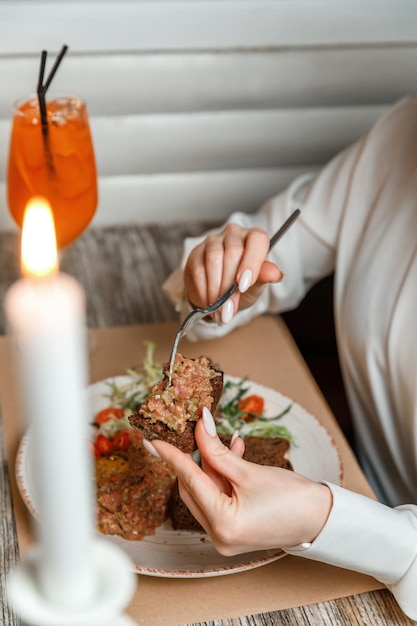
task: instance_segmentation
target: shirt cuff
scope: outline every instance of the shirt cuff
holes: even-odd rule
[[[409,509],[393,509],[369,498],[329,483],[325,483],[333,493],[333,506],[327,522],[312,544],[306,543],[284,549],[287,553],[304,557],[370,575],[387,585],[394,585],[404,576],[416,557],[417,545],[417,513]]]

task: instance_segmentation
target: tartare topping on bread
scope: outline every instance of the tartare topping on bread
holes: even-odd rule
[[[194,432],[197,421],[201,417],[203,408],[207,407],[213,414],[215,410],[223,389],[223,373],[212,365],[209,359],[203,356],[195,359],[186,358],[177,353],[172,379],[172,384],[168,386],[169,363],[165,364],[163,368],[164,378],[153,387],[148,397],[137,411],[128,418],[130,425],[135,429],[140,431],[147,440],[151,441],[155,439],[161,439],[174,445],[185,452],[193,452],[196,448]]]
[[[177,353],[173,370],[171,386],[167,387],[167,377],[169,365],[164,366],[164,379],[153,387],[151,393],[139,410],[139,414],[143,417],[150,420],[150,423],[162,422],[170,429],[179,433],[184,433],[188,421],[197,421],[201,415],[203,407],[212,410],[214,401],[212,380],[222,374],[213,368],[209,359],[203,356],[196,359],[187,358]]]

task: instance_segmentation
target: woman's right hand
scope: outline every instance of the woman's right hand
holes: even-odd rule
[[[228,224],[222,231],[217,234],[209,236],[192,250],[187,260],[184,270],[184,280],[186,296],[193,307],[204,307],[215,301],[236,280],[240,289],[225,304],[215,319],[224,323],[229,322],[235,313],[252,305],[259,298],[267,283],[277,283],[283,278],[283,274],[275,264],[266,260],[269,248],[269,237],[266,232],[258,228],[247,229],[235,224]]]

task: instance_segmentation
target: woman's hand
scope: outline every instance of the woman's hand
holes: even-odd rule
[[[294,546],[301,543],[313,541],[324,525],[331,509],[332,501],[331,493],[327,486],[313,482],[291,471],[249,463],[241,458],[244,450],[244,443],[240,438],[235,439],[230,449],[223,445],[217,435],[214,420],[206,408],[196,426],[195,435],[202,458],[202,467],[198,466],[192,458],[166,442],[154,441],[154,448],[163,459],[172,464],[178,476],[180,494],[185,503],[209,535],[215,547],[221,554],[232,555],[255,550]]]
[[[267,283],[280,281],[283,276],[278,267],[274,264],[265,260],[269,249],[269,236],[265,231],[255,228],[247,229],[235,224],[228,224],[221,232],[215,235],[209,235],[204,241],[191,251],[186,263],[184,270],[185,291],[188,299],[194,307],[203,307],[214,302],[236,280],[239,286],[238,292],[230,299],[223,306],[217,321],[228,322],[236,311],[251,306],[261,294]]]

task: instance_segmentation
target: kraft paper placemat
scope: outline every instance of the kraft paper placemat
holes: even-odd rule
[[[127,611],[139,625],[166,626],[180,626],[191,623],[259,613],[321,602],[381,588],[381,584],[372,578],[298,557],[287,556],[271,564],[236,574],[206,578],[173,579],[140,575],[135,595]],[[279,318],[264,316],[220,339],[192,343],[185,339],[181,341],[180,351],[187,356],[207,355],[218,363],[227,374],[249,379],[275,389],[294,400],[318,418],[332,436],[340,451],[344,469],[344,485],[357,492],[372,496],[371,490],[359,467],[351,450],[285,326]],[[127,367],[141,364],[145,350],[145,341],[150,340],[157,344],[155,358],[160,362],[167,361],[177,325],[171,323],[98,329],[90,332],[90,381],[94,382],[107,377],[124,373]],[[2,337],[0,341],[0,395],[4,424],[4,431],[9,461],[20,550],[22,555],[31,542],[31,519],[17,491],[13,468],[16,452],[23,430],[20,420],[12,364],[15,347],[12,338]]]

